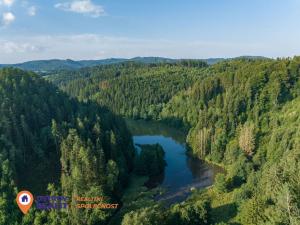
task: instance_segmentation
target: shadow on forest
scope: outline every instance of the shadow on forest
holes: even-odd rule
[[[35,149],[26,148],[26,159],[22,160],[18,160],[18,164],[16,170],[17,177],[15,182],[20,190],[29,190],[37,195],[46,195],[48,184],[52,183],[58,185],[59,185],[62,171],[60,159],[60,146],[58,149],[53,142],[49,141],[46,144],[39,146]],[[114,115],[106,106],[100,106],[96,103],[92,101],[82,102],[63,93],[62,95],[71,102],[73,115],[72,116],[84,118],[92,118],[101,115],[101,125],[106,130],[112,130],[115,128],[111,125],[116,123],[120,124],[120,129],[126,129],[125,122],[122,117]],[[45,127],[39,129],[46,129],[51,130],[51,120],[55,117],[51,117]],[[61,121],[67,121],[70,123],[74,122],[74,118],[63,117]],[[127,130],[122,133],[128,133]],[[36,153],[38,149],[40,152]]]
[[[222,222],[228,223],[229,220],[237,215],[237,208],[235,204],[233,203],[229,203],[231,204],[226,204],[212,209],[211,217],[212,215],[213,222],[217,224],[217,223]],[[229,223],[232,225],[239,225],[239,223]]]

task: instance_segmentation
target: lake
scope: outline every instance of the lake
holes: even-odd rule
[[[158,200],[163,200],[169,203],[181,202],[187,198],[191,193],[191,189],[194,188],[198,189],[207,187],[213,184],[215,175],[218,173],[223,172],[222,168],[192,157],[187,154],[185,139],[186,139],[186,134],[175,128],[170,127],[164,124],[157,122],[138,120],[127,120],[127,125],[133,136],[134,145],[154,144],[158,143],[162,146],[165,152],[165,158],[167,165],[163,174],[149,181],[147,186],[151,187],[159,185],[167,190],[165,193],[155,198]]]

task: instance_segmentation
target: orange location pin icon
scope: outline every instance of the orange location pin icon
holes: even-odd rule
[[[33,195],[28,191],[22,191],[18,193],[16,200],[19,207],[21,211],[25,214],[27,214],[27,213],[31,207],[33,203],[34,197],[33,199]]]

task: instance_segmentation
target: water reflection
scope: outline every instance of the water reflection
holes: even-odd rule
[[[160,176],[151,179],[146,185],[149,187],[153,187],[159,184],[168,190],[162,195],[156,197],[157,200],[164,200],[170,204],[176,202],[182,201],[191,193],[191,189],[196,188],[203,188],[213,184],[215,174],[222,171],[220,168],[209,164],[203,161],[189,156],[186,152],[185,137],[186,135],[182,132],[178,130],[156,122],[138,121],[129,120],[127,124],[133,135],[133,139],[136,146],[146,144],[160,144],[163,148],[165,152],[165,159],[167,163],[164,174]]]
[[[127,126],[133,135],[134,136],[141,136],[145,135],[154,136],[159,136],[170,137],[179,143],[185,143],[186,133],[178,129],[169,126],[163,123],[153,121],[137,120],[126,119],[126,122]]]

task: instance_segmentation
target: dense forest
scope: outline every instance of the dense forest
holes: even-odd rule
[[[187,224],[244,224],[248,225],[267,224],[300,224],[300,57],[279,59],[252,58],[243,58],[225,61],[210,65],[198,60],[185,60],[174,63],[153,63],[149,64],[129,62],[85,68],[74,71],[58,71],[44,78],[29,72],[12,69],[2,69],[0,73],[0,162],[1,193],[0,200],[0,224],[100,224],[147,225],[158,224],[162,225]],[[209,188],[195,191],[186,201],[166,207],[159,202],[146,200],[147,190],[131,191],[127,186],[132,177],[143,175],[149,176],[162,172],[164,165],[164,153],[160,146],[145,146],[139,154],[135,153],[131,136],[123,120],[119,116],[141,119],[160,120],[179,129],[189,130],[186,141],[192,155],[219,165],[225,169],[227,173],[217,175],[214,185]],[[38,193],[45,191],[71,196],[75,194],[90,195],[103,195],[112,202],[120,202],[124,204],[119,212],[104,210],[82,211],[78,210],[42,212],[35,210],[22,218],[15,205],[9,204],[15,197],[16,191],[26,187]],[[131,203],[131,199],[141,199],[137,204]]]
[[[96,224],[103,223],[111,217],[114,211],[95,210],[84,213],[77,209],[66,212],[50,212],[30,210],[32,211],[23,218],[15,203],[15,197],[18,190],[27,189],[36,194],[49,194],[70,196],[85,195],[105,196],[108,201],[114,203],[118,201],[122,193],[122,189],[126,184],[129,172],[133,169],[134,153],[131,137],[122,119],[111,114],[107,109],[99,107],[91,103],[82,103],[70,98],[61,92],[54,86],[39,76],[34,74],[15,69],[1,69],[0,74],[0,97],[1,101],[0,112],[0,159],[1,163],[0,172],[1,183],[0,188],[1,192],[0,201],[0,224],[50,224]]]
[[[217,179],[217,186],[226,188],[218,188],[226,194],[220,196],[227,197],[231,195],[233,206],[238,209],[235,221],[244,224],[299,224],[299,202],[299,173],[295,172],[299,166],[299,134],[300,128],[299,123],[300,65],[300,58],[296,57],[292,59],[236,61],[221,63],[215,66],[216,74],[204,80],[198,82],[186,92],[181,93],[173,98],[162,111],[161,116],[180,118],[191,127],[187,140],[194,155],[224,165],[227,170],[226,177]]]
[[[198,60],[183,60],[175,63],[141,64],[143,63],[130,62],[107,66],[94,67],[81,69],[75,73],[68,71],[61,71],[60,73],[51,75],[48,79],[58,86],[67,93],[72,96],[77,98],[82,101],[90,100],[95,102],[100,105],[105,106],[117,114],[137,119],[139,118],[148,119],[158,119],[159,113],[167,102],[177,93],[182,90],[185,90],[193,84],[198,76],[208,74],[201,72],[209,66],[206,63]]]
[[[188,128],[189,132],[187,139],[191,154],[222,166],[226,169],[226,174],[217,175],[214,187],[205,191],[201,191],[185,203],[177,205],[167,210],[154,207],[141,209],[124,216],[123,224],[175,224],[165,218],[173,217],[175,208],[178,210],[178,224],[300,224],[300,211],[299,160],[300,126],[299,127],[300,103],[300,57],[283,59],[248,59],[244,58],[221,62],[210,66],[204,64],[194,63],[145,65],[125,64],[104,68],[98,67],[81,71],[82,77],[78,78],[78,74],[68,81],[57,83],[62,90],[83,102],[94,101],[100,105],[106,106],[117,114],[128,117],[161,120],[181,128]],[[208,216],[206,222],[196,222],[192,220],[194,213],[200,216],[198,209],[192,208],[186,213],[184,204],[191,202],[195,203],[201,199],[210,202],[205,211]]]

